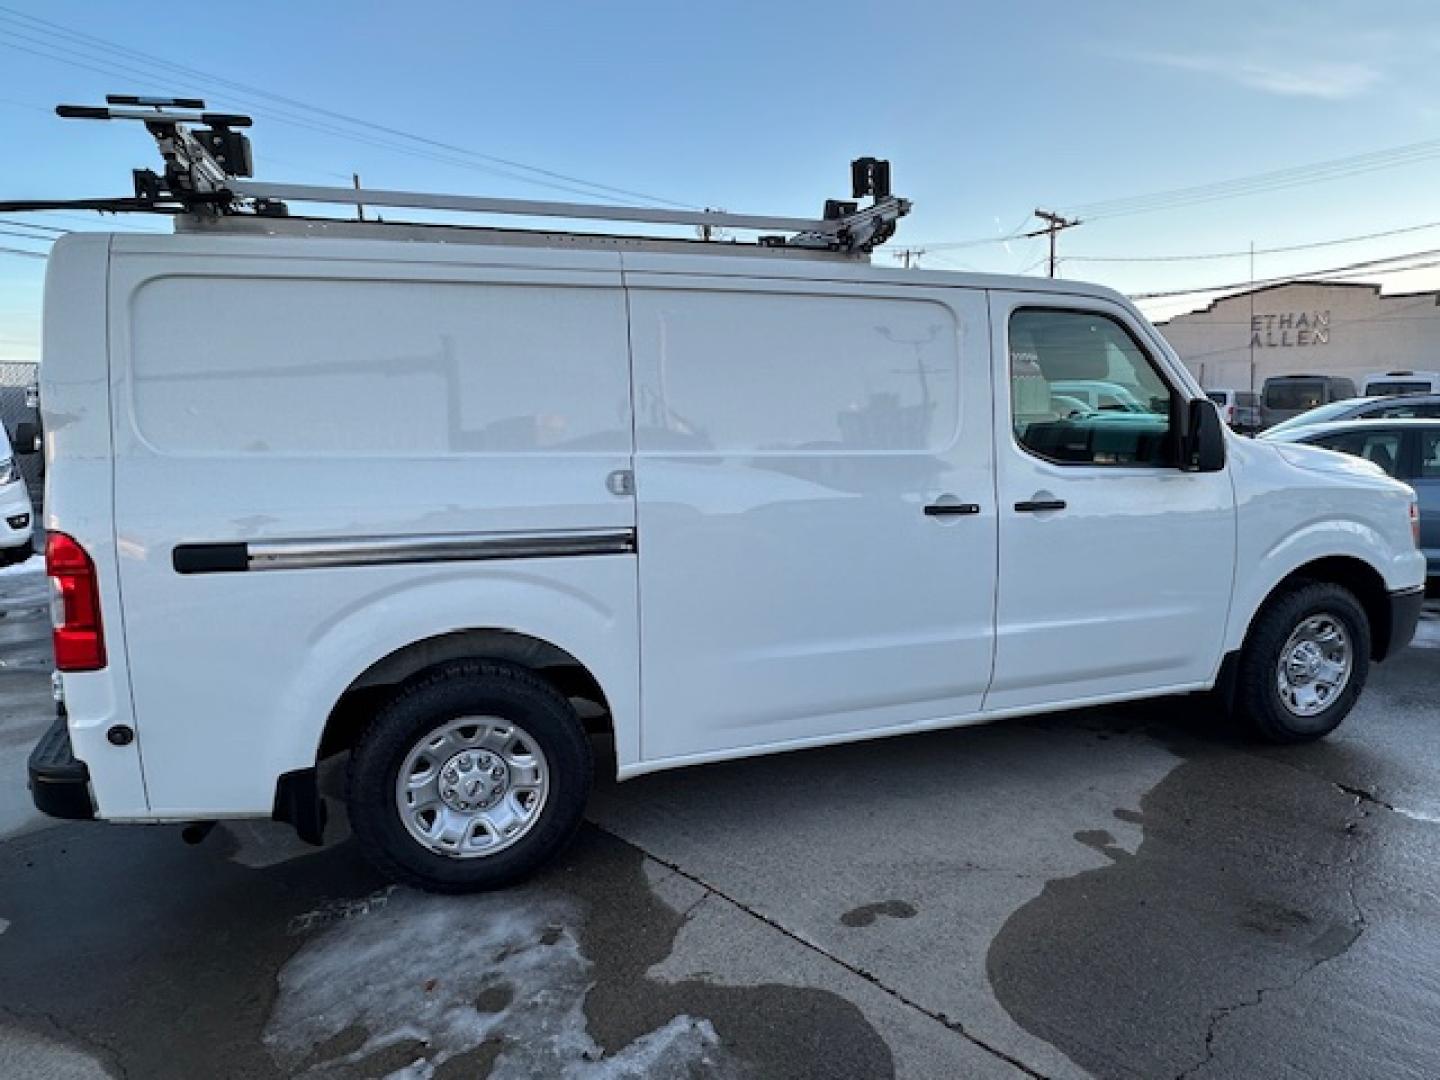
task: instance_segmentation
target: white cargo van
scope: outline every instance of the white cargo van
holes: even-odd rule
[[[59,597],[55,641],[66,713],[31,759],[36,802],[50,813],[140,823],[273,815],[317,841],[324,821],[315,772],[327,757],[348,754],[348,813],[361,847],[387,875],[431,889],[466,890],[512,882],[554,853],[579,825],[592,779],[587,727],[612,735],[618,776],[1087,705],[1211,689],[1267,739],[1292,743],[1326,735],[1352,708],[1370,667],[1410,641],[1425,580],[1413,492],[1368,464],[1335,453],[1235,438],[1162,338],[1121,295],[1075,282],[875,268],[861,252],[226,215],[179,219],[177,235],[73,233],[57,242],[48,269],[42,372],[49,569]],[[1098,378],[1122,385],[1147,413],[1057,415],[1049,385]]]
[[[1430,371],[1396,370],[1368,375],[1364,380],[1361,396],[1393,396],[1415,394],[1428,394],[1440,392],[1440,372]]]

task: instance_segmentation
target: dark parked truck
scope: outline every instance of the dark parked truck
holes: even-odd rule
[[[1262,393],[1262,423],[1267,428],[1324,404],[1355,397],[1356,389],[1353,381],[1347,377],[1311,375],[1288,375],[1266,378]]]

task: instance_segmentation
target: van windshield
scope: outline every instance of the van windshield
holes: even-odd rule
[[[1267,408],[1284,410],[1303,409],[1310,409],[1322,404],[1326,397],[1325,391],[1326,385],[1323,379],[1286,379],[1267,382],[1264,389],[1264,403]]]
[[[1390,396],[1429,392],[1432,388],[1428,382],[1414,381],[1373,381],[1368,383],[1366,388],[1369,395]]]

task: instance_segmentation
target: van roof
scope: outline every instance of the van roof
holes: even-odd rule
[[[56,252],[85,238],[107,237],[112,251],[122,254],[230,254],[249,257],[323,257],[473,264],[482,248],[486,264],[587,268],[609,267],[633,272],[690,273],[712,276],[764,277],[970,288],[1091,297],[1131,306],[1123,295],[1105,286],[1069,279],[878,266],[867,257],[703,240],[453,226],[250,216],[203,218],[178,215],[175,233],[84,233],[60,238]]]

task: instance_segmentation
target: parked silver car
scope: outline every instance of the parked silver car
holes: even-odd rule
[[[1375,463],[1389,475],[1410,485],[1418,495],[1420,518],[1420,544],[1427,558],[1427,580],[1432,587],[1440,585],[1440,418],[1413,418],[1355,419],[1312,424],[1284,430],[1274,429],[1263,436],[1269,440],[1310,444],[1358,456]]]
[[[1354,419],[1359,420],[1421,418],[1440,419],[1440,393],[1435,394],[1379,395],[1331,402],[1309,410],[1275,425],[1262,434],[1262,438],[1272,437],[1277,434],[1320,423]]]

